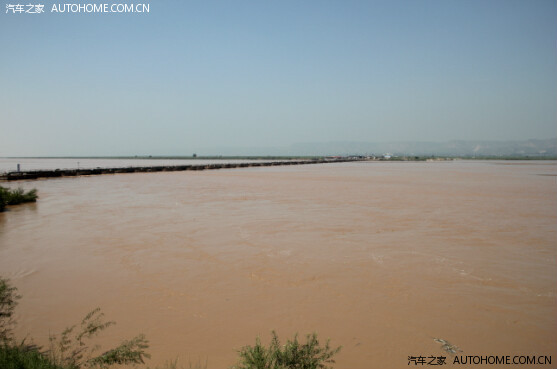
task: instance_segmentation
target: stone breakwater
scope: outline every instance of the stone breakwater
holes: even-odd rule
[[[207,170],[254,167],[294,165],[333,163],[354,161],[362,159],[340,158],[337,159],[290,160],[260,162],[205,164],[193,165],[146,166],[134,167],[99,168],[89,169],[64,169],[46,170],[16,171],[0,174],[0,181],[29,180],[52,178],[81,176],[126,173],[155,172],[184,171],[190,170],[194,171],[199,170]]]

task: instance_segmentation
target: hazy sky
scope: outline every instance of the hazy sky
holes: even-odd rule
[[[54,1],[25,1],[20,4],[44,4],[44,14],[13,13],[9,6],[19,3],[3,0],[0,17],[0,156],[81,155],[163,155],[218,154],[217,147],[277,147],[302,142],[355,141],[383,142],[388,141],[505,140],[557,137],[557,1],[547,0],[330,1],[326,0],[188,1],[146,0],[150,13],[51,13]],[[76,4],[104,2],[81,1]]]

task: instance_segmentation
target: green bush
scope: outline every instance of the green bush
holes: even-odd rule
[[[0,212],[5,210],[6,205],[17,205],[23,203],[32,202],[36,202],[38,197],[36,188],[26,192],[21,188],[13,189],[5,188],[0,186]]]
[[[11,334],[13,312],[19,298],[16,288],[11,286],[7,280],[0,277],[0,369],[65,369],[98,368],[104,369],[114,365],[129,364],[144,364],[144,359],[151,357],[145,351],[148,347],[148,342],[142,334],[128,341],[124,341],[120,345],[101,354],[97,353],[99,346],[90,344],[89,340],[115,323],[103,321],[103,315],[98,308],[87,314],[79,325],[70,326],[59,335],[50,335],[50,348],[45,352],[35,345],[17,344]],[[285,345],[281,345],[277,335],[273,330],[271,343],[265,348],[257,338],[255,346],[246,346],[239,351],[240,358],[234,369],[332,369],[333,357],[342,347],[331,348],[329,340],[321,347],[316,334],[306,335],[306,343],[300,343],[296,334],[293,340],[288,340]],[[188,365],[190,369],[203,369],[207,367],[207,362]],[[163,369],[177,369],[177,362],[167,362]]]
[[[36,350],[31,350],[22,345],[16,346],[11,346],[5,343],[0,345],[0,368],[5,369],[69,369],[67,368],[63,368],[52,363],[39,352]]]
[[[5,209],[6,204],[7,200],[6,201],[4,192],[5,191],[3,187],[0,187],[0,212],[3,212]]]
[[[87,314],[79,325],[75,325],[66,329],[59,335],[50,335],[50,348],[44,352],[34,345],[16,344],[11,334],[13,323],[12,316],[19,297],[16,293],[16,288],[11,286],[7,280],[0,277],[0,369],[68,369],[91,368],[106,368],[113,365],[122,364],[144,364],[144,358],[151,357],[145,351],[148,347],[148,342],[143,335],[139,335],[129,341],[125,341],[118,346],[99,355],[95,354],[99,346],[90,344],[89,340],[102,331],[115,323],[103,321],[103,315],[98,308]]]
[[[6,343],[11,337],[11,330],[14,323],[12,318],[14,310],[17,304],[17,300],[21,297],[15,292],[17,291],[15,287],[10,286],[9,281],[0,277],[0,344]]]
[[[100,348],[96,345],[92,346],[88,341],[102,331],[115,323],[110,321],[108,322],[103,322],[103,318],[104,314],[100,312],[100,308],[97,308],[86,315],[79,326],[75,325],[68,328],[63,331],[60,336],[50,335],[50,348],[45,354],[52,363],[65,367],[71,368],[94,367],[106,368],[112,365],[119,364],[144,364],[144,358],[150,358],[149,354],[144,351],[148,348],[148,342],[143,335],[139,335],[128,341],[125,341],[115,348],[109,350],[97,356],[96,351]]]
[[[328,339],[324,347],[320,346],[319,342],[315,333],[306,336],[306,343],[302,344],[298,341],[297,334],[292,341],[288,340],[286,344],[281,346],[278,337],[273,330],[271,344],[267,347],[263,346],[258,338],[254,347],[246,346],[239,351],[240,359],[235,368],[240,369],[324,369],[333,368],[327,364],[333,364],[336,362],[331,358],[340,351],[341,347],[331,348]]]

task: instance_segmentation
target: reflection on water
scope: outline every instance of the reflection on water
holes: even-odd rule
[[[555,177],[536,174],[557,174],[556,162],[498,165],[489,162],[389,163],[362,162],[293,167],[274,167],[195,172],[150,173],[58,179],[23,183],[24,188],[38,187],[40,198],[38,204],[15,207],[0,216],[0,274],[10,277],[24,297],[17,310],[19,338],[29,334],[44,345],[49,332],[59,332],[98,305],[117,324],[107,336],[107,344],[143,331],[151,341],[152,366],[177,357],[184,363],[207,357],[210,368],[224,368],[234,363],[236,350],[260,337],[267,339],[272,328],[282,337],[314,331],[345,347],[338,357],[337,368],[399,368],[408,365],[408,356],[447,354],[433,338],[442,338],[461,348],[464,355],[552,355],[556,361],[557,231],[557,189]]]

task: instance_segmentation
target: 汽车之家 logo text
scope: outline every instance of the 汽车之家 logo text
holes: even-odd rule
[[[140,3],[98,3],[100,4],[92,3],[61,3],[52,5],[49,9],[45,9],[45,4],[6,4],[6,13],[15,14],[27,14],[31,13],[38,14],[50,10],[51,13],[150,13],[150,4]]]

